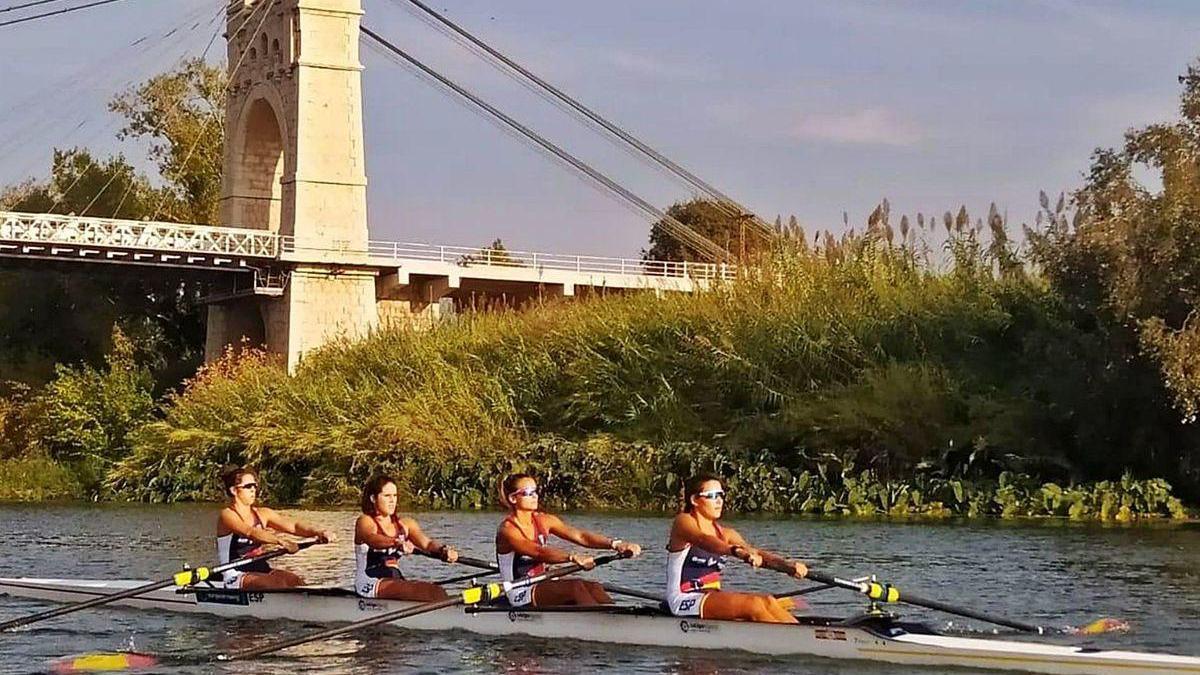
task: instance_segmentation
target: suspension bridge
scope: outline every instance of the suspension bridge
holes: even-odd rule
[[[571,297],[610,292],[692,292],[735,275],[728,252],[549,140],[431,68],[363,24],[362,0],[223,0],[227,65],[220,226],[55,214],[0,212],[0,259],[199,269],[210,273],[205,358],[215,358],[229,345],[248,340],[285,356],[290,369],[309,351],[335,338],[363,336],[382,325],[435,320],[443,299],[504,298],[509,305],[543,297]],[[458,97],[580,175],[655,221],[705,262],[665,261],[488,249],[370,239],[367,224],[360,44],[368,45]],[[418,0],[394,0],[407,3],[543,91],[572,112],[671,173],[768,237],[774,230],[722,192]],[[44,9],[39,15],[0,22],[0,27],[123,1],[115,0],[58,6],[64,0],[38,0],[5,9]]]

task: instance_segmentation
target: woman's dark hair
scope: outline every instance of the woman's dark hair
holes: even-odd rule
[[[523,480],[527,479],[534,480],[533,476],[527,473],[511,473],[503,479],[499,485],[499,494],[500,502],[506,509],[512,509],[513,505],[509,500],[509,495],[516,490],[517,484]]]
[[[714,474],[702,473],[691,477],[685,484],[685,488],[683,500],[683,511],[689,513],[693,511],[693,505],[690,499],[699,493],[704,484],[711,481],[715,481],[723,485],[722,479]]]
[[[399,485],[391,476],[384,474],[376,474],[369,479],[364,486],[360,504],[362,512],[367,515],[377,515],[374,500],[382,491],[385,486],[390,483],[395,485]]]
[[[243,476],[248,475],[258,475],[252,468],[239,465],[227,465],[221,469],[220,477],[228,497],[230,490],[239,484]]]

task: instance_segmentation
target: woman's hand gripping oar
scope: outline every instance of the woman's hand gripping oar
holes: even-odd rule
[[[810,569],[806,578],[828,585],[836,586],[860,593],[877,602],[895,603],[902,602],[1014,629],[1019,631],[1040,634],[1059,632],[1094,634],[1128,629],[1128,623],[1115,619],[1100,619],[1081,628],[1055,629],[1033,624],[947,603],[942,601],[926,598],[906,591],[901,593],[900,589],[889,584],[870,581],[843,579]]]
[[[0,623],[0,631],[4,631],[91,608],[134,597],[172,586],[186,587],[202,582],[222,572],[239,568],[257,561],[264,561],[290,553],[286,549],[280,548],[260,555],[248,557],[211,567],[201,567],[193,569],[185,569],[165,579],[115,593],[98,596],[84,601],[21,617]],[[317,540],[305,540],[297,543],[298,551],[317,543]]]
[[[374,626],[397,621],[450,607],[490,603],[505,596],[508,590],[535,585],[541,582],[582,571],[583,567],[577,564],[573,564],[514,582],[493,583],[466,589],[458,596],[416,606],[382,613],[363,620],[298,637],[261,646],[202,659],[170,657],[160,657],[150,654],[97,655],[75,659],[71,672],[86,672],[90,670],[126,670],[140,668],[159,668],[178,665],[197,665],[214,661],[222,662],[243,661],[303,644],[326,639]],[[629,556],[623,553],[596,558],[595,565],[603,565]],[[112,661],[100,662],[99,657],[119,657],[126,658],[124,667],[115,667]],[[94,663],[100,667],[87,668]]]

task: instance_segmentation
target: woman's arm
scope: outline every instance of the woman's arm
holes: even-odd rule
[[[290,518],[271,509],[263,508],[258,510],[266,526],[287,533],[304,537],[315,537],[322,543],[328,543],[336,541],[337,537],[332,531],[322,529],[308,523]]]
[[[567,524],[556,516],[545,514],[541,516],[546,519],[550,533],[563,539],[584,547],[594,549],[608,549],[623,552],[627,551],[634,556],[639,555],[641,551],[640,545],[612,538],[605,535],[573,527]]]
[[[401,519],[408,531],[409,540],[419,549],[427,554],[441,559],[446,562],[455,562],[458,557],[457,551],[451,547],[436,541],[425,534],[420,527],[416,520],[410,517]]]
[[[525,537],[516,526],[506,520],[500,527],[497,534],[497,540],[498,550],[503,547],[520,555],[529,557],[539,562],[552,563],[572,562],[572,556],[566,552],[549,546],[541,546]]]
[[[219,515],[219,533],[222,529],[229,532],[240,535],[258,543],[283,547],[294,553],[293,548],[298,549],[295,543],[282,539],[265,527],[255,527],[246,522],[231,508],[224,508]],[[269,524],[264,521],[264,525]]]
[[[371,548],[378,549],[390,548],[398,544],[399,537],[388,535],[381,530],[375,520],[366,514],[362,514],[356,519],[355,528],[355,542],[364,543]]]
[[[709,534],[701,531],[695,519],[684,514],[680,514],[675,517],[672,527],[672,539],[686,544],[690,544],[719,555],[736,555],[733,549],[740,547],[749,550],[748,544],[729,537],[738,533],[730,528],[722,528],[725,538]]]

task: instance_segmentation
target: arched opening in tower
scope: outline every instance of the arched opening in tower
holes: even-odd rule
[[[284,167],[283,139],[279,120],[273,107],[265,99],[259,98],[252,102],[245,111],[240,130],[241,149],[234,170],[232,195],[234,202],[228,226],[279,231],[281,220],[282,188],[281,183]]]

